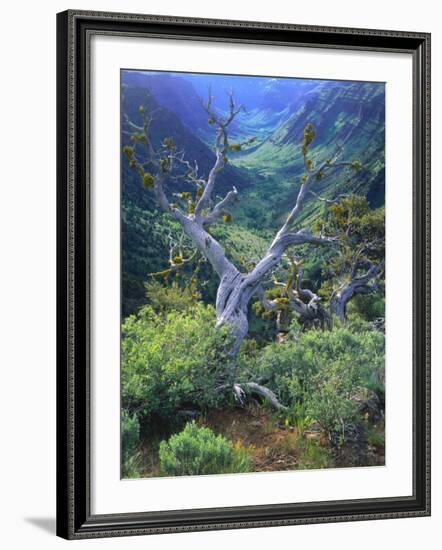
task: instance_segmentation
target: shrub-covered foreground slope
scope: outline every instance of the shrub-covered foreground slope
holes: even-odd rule
[[[229,359],[223,351],[228,334],[215,328],[213,307],[197,302],[183,301],[167,313],[146,306],[135,316],[128,317],[123,327],[122,371],[123,439],[123,476],[187,475],[202,473],[217,473],[370,465],[383,464],[384,335],[367,323],[359,323],[326,331],[292,332],[283,343],[271,343],[261,348],[246,343],[239,357],[239,380],[253,371],[257,380],[264,380],[286,406],[284,411],[276,414],[267,404],[251,400],[246,406],[239,407],[234,398],[216,391],[220,373],[224,372]],[[189,427],[189,422],[196,422],[196,426],[210,428],[228,441],[216,440],[209,433],[201,439],[198,430]],[[184,430],[182,440],[172,436]],[[205,456],[207,465],[199,464]]]

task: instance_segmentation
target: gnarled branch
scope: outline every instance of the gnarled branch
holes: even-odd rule
[[[243,382],[239,383],[218,385],[217,391],[222,391],[231,388],[236,400],[243,406],[245,402],[246,392],[259,395],[265,398],[276,410],[281,411],[287,410],[287,407],[282,404],[274,393],[269,389],[256,382]]]
[[[377,264],[369,261],[370,267],[362,276],[353,276],[350,280],[343,283],[336,289],[333,292],[330,299],[330,305],[333,312],[343,321],[345,320],[346,308],[348,303],[355,294],[368,294],[375,291],[380,287],[382,280],[385,266],[385,262],[382,261]]]
[[[233,189],[227,193],[227,195],[220,201],[216,204],[212,210],[208,215],[201,218],[201,222],[203,226],[208,226],[217,221],[219,217],[225,213],[224,210],[238,198],[238,192],[235,186],[233,186]]]

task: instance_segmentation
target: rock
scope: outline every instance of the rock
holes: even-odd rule
[[[372,324],[373,329],[385,333],[385,318],[381,317],[374,319],[371,324]]]
[[[360,387],[356,391],[349,399],[357,404],[359,414],[369,421],[376,422],[384,416],[384,412],[379,398],[375,392],[366,388]]]
[[[321,439],[324,433],[324,431],[321,427],[318,422],[313,422],[305,431],[304,429],[304,434],[307,439],[313,439],[317,440]]]

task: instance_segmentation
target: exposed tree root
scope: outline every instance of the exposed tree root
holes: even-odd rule
[[[287,407],[280,403],[275,394],[269,389],[261,385],[254,382],[248,382],[240,385],[247,389],[252,393],[260,395],[266,398],[275,409],[282,411],[287,410]]]
[[[237,401],[242,405],[244,405],[246,397],[246,393],[257,394],[263,397],[278,411],[286,411],[288,408],[282,404],[271,390],[255,382],[246,382],[242,383],[236,383],[232,385],[228,384],[224,384],[218,387],[219,392],[229,388],[231,388]]]

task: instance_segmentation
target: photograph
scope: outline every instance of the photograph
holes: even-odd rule
[[[121,479],[277,472],[277,471],[385,466],[385,314],[386,290],[385,233],[385,132],[386,82],[311,79],[280,76],[158,71],[147,68],[120,69],[121,239]]]

